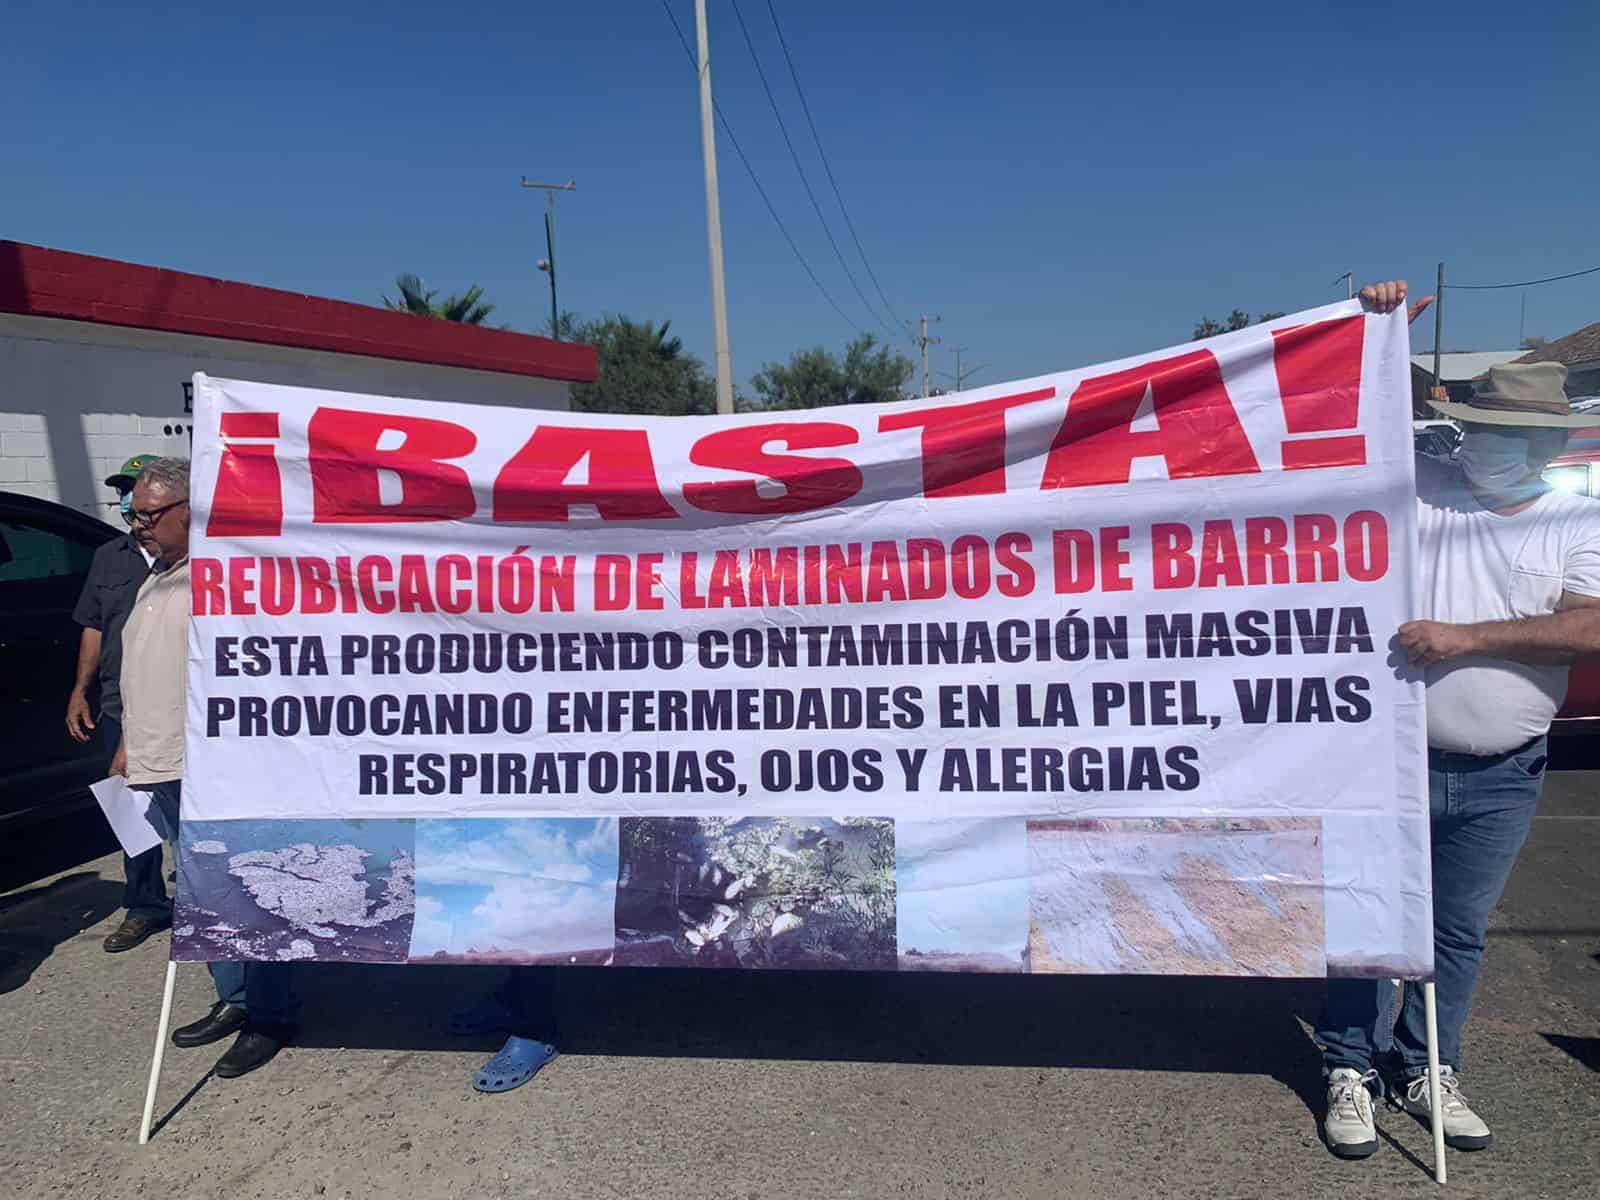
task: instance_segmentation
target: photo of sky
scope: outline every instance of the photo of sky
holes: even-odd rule
[[[1014,817],[896,822],[899,966],[904,969],[1021,971],[1028,941],[1029,885],[1025,819]]]
[[[613,947],[618,835],[616,818],[595,819],[446,819],[417,821],[416,913],[410,952],[411,960],[487,962],[604,962]]]

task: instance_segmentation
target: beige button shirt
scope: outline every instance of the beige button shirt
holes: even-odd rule
[[[182,779],[184,772],[184,742],[190,601],[190,561],[186,558],[164,571],[157,567],[140,588],[123,631],[123,659],[121,675],[128,783],[145,785]]]

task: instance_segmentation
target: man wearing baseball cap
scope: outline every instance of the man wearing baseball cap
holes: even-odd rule
[[[1550,488],[1541,471],[1565,449],[1571,429],[1600,425],[1600,415],[1575,411],[1565,393],[1566,367],[1551,362],[1492,366],[1464,402],[1435,401],[1432,406],[1464,427],[1459,453],[1450,463],[1417,458],[1421,619],[1400,626],[1397,641],[1412,665],[1424,670],[1429,761],[1435,964],[1442,1114],[1446,1144],[1461,1151],[1489,1147],[1492,1133],[1461,1093],[1462,1035],[1483,953],[1488,922],[1528,834],[1542,789],[1548,729],[1565,696],[1569,663],[1600,651],[1600,502]],[[1393,1050],[1399,1077],[1394,1082],[1400,1107],[1425,1122],[1430,1118],[1424,1004],[1420,987],[1406,986],[1397,1024],[1390,980],[1330,979],[1327,1010],[1317,1032],[1329,1084],[1323,1131],[1330,1149],[1341,1158],[1364,1158],[1378,1149],[1371,1092],[1385,1089],[1374,1059]],[[1388,313],[1405,302],[1406,283],[1398,280],[1365,288],[1360,295],[1369,308]]]
[[[147,463],[160,456],[146,453],[136,455],[125,460],[119,470],[106,478],[105,486],[114,489],[125,500],[130,499],[133,488],[141,471]]]
[[[109,762],[121,738],[122,707],[120,685],[123,628],[139,588],[149,573],[151,559],[130,533],[107,543],[96,552],[73,615],[81,629],[77,673],[65,715],[70,735],[81,744],[97,739]],[[162,875],[162,852],[159,846],[134,857],[124,855],[125,885],[123,902],[126,914],[119,927],[104,940],[103,949],[112,953],[132,949],[170,923],[170,904]],[[144,465],[157,456],[144,453],[130,458],[104,483],[119,494],[122,519],[128,524],[133,486]],[[97,722],[89,701],[90,687],[98,680],[100,713]]]

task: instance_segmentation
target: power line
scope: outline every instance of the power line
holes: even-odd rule
[[[897,324],[904,325],[896,316],[866,255],[837,183],[829,161],[823,149],[811,111],[800,83],[795,65],[779,22],[772,0],[767,0],[769,13],[805,116],[827,176],[856,249],[886,311]]]
[[[1600,266],[1571,273],[1516,283],[1506,283],[1487,285],[1470,285],[1450,284],[1445,286],[1452,290],[1495,290],[1516,288],[1539,285],[1588,275],[1600,272]]]
[[[833,235],[803,168],[760,60],[737,0],[732,0],[732,7],[753,60],[759,78],[803,187],[828,241],[848,280],[866,310],[884,329],[889,329],[859,286]]]
[[[804,270],[823,297],[845,323],[859,334],[866,334],[843,310],[823,285],[783,223],[769,197],[759,180],[749,159],[738,142],[726,117],[719,104],[714,104],[716,114],[729,141],[740,159],[771,217]],[[672,25],[697,77],[699,70],[695,56],[667,0],[661,0],[663,9]]]

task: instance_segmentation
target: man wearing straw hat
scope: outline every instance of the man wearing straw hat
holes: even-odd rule
[[[1482,956],[1488,922],[1527,835],[1542,788],[1548,729],[1566,694],[1568,665],[1579,656],[1600,653],[1600,503],[1551,489],[1540,472],[1563,451],[1573,428],[1600,425],[1600,415],[1573,411],[1564,391],[1566,368],[1554,362],[1493,366],[1463,402],[1433,402],[1433,408],[1463,425],[1462,447],[1451,464],[1420,458],[1417,464],[1422,616],[1400,627],[1397,641],[1412,664],[1425,670],[1430,789],[1435,959],[1442,1113],[1446,1143],[1459,1150],[1485,1149],[1492,1141],[1488,1125],[1469,1107],[1460,1089],[1461,1038]],[[1317,1034],[1328,1078],[1328,1108],[1323,1127],[1330,1150],[1344,1158],[1368,1157],[1378,1147],[1369,1089],[1383,1090],[1373,1059],[1393,1049],[1398,1061],[1397,1099],[1404,1110],[1429,1120],[1424,1002],[1419,987],[1407,987],[1397,1023],[1393,1011],[1396,988],[1387,980],[1337,979],[1329,982],[1327,1010]],[[1405,302],[1406,283],[1399,281],[1369,286],[1360,295],[1369,307],[1387,313]]]

